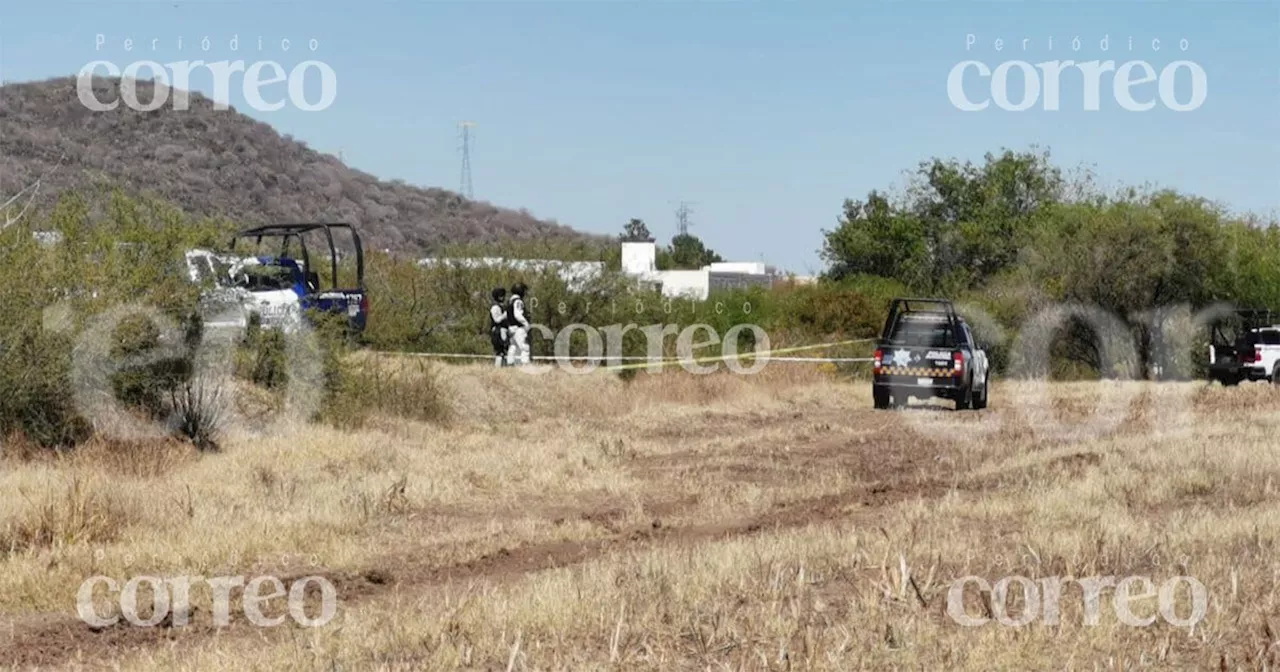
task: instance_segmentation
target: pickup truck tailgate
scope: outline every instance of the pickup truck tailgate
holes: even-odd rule
[[[894,382],[925,385],[939,383],[951,384],[954,373],[954,365],[951,351],[943,350],[907,347],[889,347],[884,350],[880,375],[895,378]]]

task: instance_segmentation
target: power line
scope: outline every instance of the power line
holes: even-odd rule
[[[675,212],[677,219],[677,227],[678,235],[688,235],[688,228],[694,224],[690,220],[690,216],[693,212],[690,206],[696,204],[696,202],[679,200],[679,206]]]
[[[468,199],[474,199],[471,169],[470,147],[471,143],[471,128],[476,125],[472,122],[461,122],[459,125],[461,133],[461,149],[462,157],[460,187],[460,193]]]

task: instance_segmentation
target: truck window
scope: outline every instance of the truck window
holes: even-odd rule
[[[889,341],[907,346],[936,348],[951,348],[955,342],[955,337],[945,316],[932,314],[924,315],[904,314],[899,318],[890,335]]]
[[[218,279],[212,265],[210,258],[206,256],[201,256],[190,259],[189,267],[196,278],[197,283],[216,283]]]
[[[292,268],[276,265],[262,264],[247,266],[243,269],[236,285],[250,291],[265,291],[291,289],[295,281]]]
[[[1280,330],[1263,330],[1259,332],[1258,343],[1264,345],[1280,345]]]

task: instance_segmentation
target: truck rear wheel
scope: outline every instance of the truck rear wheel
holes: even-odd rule
[[[873,401],[875,409],[885,409],[889,408],[890,402],[890,394],[888,388],[880,387],[873,387]]]
[[[980,395],[975,395],[972,408],[976,410],[987,409],[989,393],[989,376],[987,376],[983,384]]]
[[[968,410],[974,408],[974,399],[973,384],[971,380],[965,387],[955,401],[955,410]]]

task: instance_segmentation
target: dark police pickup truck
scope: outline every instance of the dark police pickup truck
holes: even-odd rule
[[[989,396],[987,354],[976,344],[969,328],[947,299],[897,298],[893,301],[874,355],[873,401],[876,409],[905,406],[911,396],[919,399],[938,398],[954,400],[957,410],[986,408]]]

